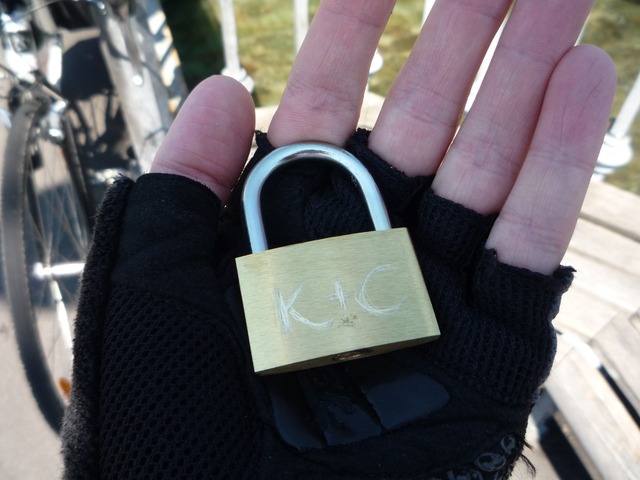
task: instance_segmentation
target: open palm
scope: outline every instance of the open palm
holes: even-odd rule
[[[615,70],[607,54],[592,46],[573,46],[594,1],[557,2],[552,0],[516,2],[479,95],[456,136],[457,125],[469,90],[485,52],[512,3],[507,0],[458,0],[436,2],[410,57],[392,87],[368,142],[371,149],[398,169],[411,176],[437,174],[432,187],[437,194],[481,213],[501,212],[487,243],[504,262],[548,274],[556,268],[569,242],[606,127],[615,86]],[[310,140],[342,145],[356,126],[367,80],[370,62],[395,1],[322,1],[292,71],[283,98],[269,128],[268,139],[275,146]],[[154,172],[170,172],[189,176],[209,185],[224,202],[246,159],[254,127],[253,104],[247,92],[227,78],[214,77],[200,84],[186,103],[154,165]]]

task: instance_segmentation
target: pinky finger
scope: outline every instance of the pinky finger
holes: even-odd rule
[[[590,46],[579,46],[570,50],[557,65],[549,83],[533,140],[523,166],[487,242],[487,248],[496,249],[499,261],[546,274],[552,273],[560,263],[572,236],[606,129],[615,89],[616,73],[610,58],[600,49]]]

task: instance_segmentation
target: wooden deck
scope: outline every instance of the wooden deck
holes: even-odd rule
[[[556,418],[591,477],[606,479],[640,479],[640,431],[638,423],[640,414],[640,197],[604,183],[593,182],[590,186],[571,244],[563,262],[577,269],[573,286],[564,298],[555,324],[560,333],[558,355],[551,375],[544,389],[553,402],[545,413]],[[359,125],[371,128],[374,124],[384,99],[376,94],[367,94]],[[257,109],[257,128],[266,131],[276,107]],[[538,478],[560,478],[542,470]]]
[[[590,187],[573,239],[564,261],[577,269],[574,285],[563,299],[561,310],[555,321],[557,329],[563,333],[559,339],[559,351],[552,374],[545,387],[558,408],[558,412],[570,429],[576,451],[593,477],[608,479],[640,479],[640,432],[638,424],[640,409],[640,198],[607,184],[594,182]]]

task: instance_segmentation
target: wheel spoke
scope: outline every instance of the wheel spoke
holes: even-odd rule
[[[75,316],[79,283],[89,245],[90,231],[82,197],[84,190],[70,169],[70,163],[78,160],[66,145],[51,139],[43,125],[48,120],[43,118],[38,102],[27,102],[14,114],[14,123],[9,135],[2,182],[2,239],[4,243],[7,289],[23,361],[37,401],[44,414],[53,426],[59,425],[61,413],[71,391],[73,320]],[[67,122],[66,117],[60,117],[61,122]],[[14,199],[12,206],[6,206]]]

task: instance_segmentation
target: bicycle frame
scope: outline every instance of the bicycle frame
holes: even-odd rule
[[[136,159],[138,174],[148,171],[154,156],[173,120],[173,114],[169,107],[169,95],[158,73],[160,66],[153,47],[153,40],[146,24],[144,6],[131,0],[65,0],[74,3],[82,3],[90,6],[94,24],[100,29],[101,48],[112,84],[116,86],[122,101],[123,114]],[[3,12],[0,22],[2,28],[4,60],[12,74],[28,89],[38,85],[43,85],[56,92],[61,78],[62,62],[62,44],[57,25],[47,6],[53,3],[40,0],[31,0],[28,9],[15,9],[9,14]],[[31,17],[40,34],[41,40],[36,44],[32,29],[27,21]],[[136,40],[142,36],[142,43]]]
[[[66,0],[70,4],[91,6],[68,15],[66,9],[50,9],[50,0],[31,0],[6,10],[7,1],[0,3],[0,32],[3,62],[0,66],[9,77],[8,108],[0,110],[0,115],[8,127],[5,155],[1,158],[0,211],[3,262],[7,296],[12,312],[20,355],[35,398],[45,418],[55,431],[59,428],[65,404],[72,390],[70,362],[74,312],[78,304],[77,287],[89,247],[93,214],[106,186],[121,173],[134,177],[147,170],[173,118],[169,105],[169,95],[159,73],[160,69],[142,5],[135,9],[129,0]],[[91,78],[85,89],[73,79]],[[63,39],[73,46],[64,50]],[[62,70],[71,65],[71,76]]]
[[[137,3],[130,0],[112,0],[107,4],[107,14],[100,17],[102,34],[101,38],[109,40],[103,44],[103,51],[112,81],[118,88],[119,94],[122,99],[123,112],[141,173],[147,172],[155,155],[173,120],[173,114],[169,107],[169,95],[159,75],[160,65],[155,53],[153,42],[146,20],[146,11],[142,3]],[[135,41],[137,34],[143,38],[142,42]]]

